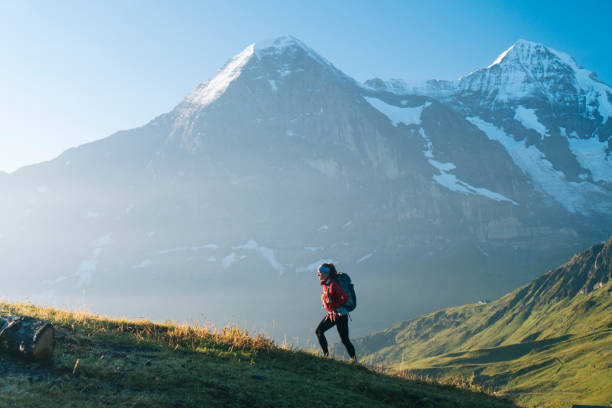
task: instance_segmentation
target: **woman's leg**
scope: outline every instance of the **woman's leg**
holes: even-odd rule
[[[328,346],[326,338],[324,332],[333,327],[336,323],[332,321],[327,314],[325,316],[318,326],[316,330],[316,334],[320,345],[325,355],[328,355]]]
[[[353,358],[355,357],[355,350],[352,344],[349,339],[348,315],[336,316],[335,321],[339,335],[350,357]]]

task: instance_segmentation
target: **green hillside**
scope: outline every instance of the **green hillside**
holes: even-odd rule
[[[250,337],[245,331],[235,328],[216,330],[186,326],[106,319],[82,313],[70,313],[27,305],[0,303],[0,315],[27,315],[51,322],[56,327],[56,349],[51,363],[41,364],[16,358],[6,354],[0,355],[0,407],[9,407],[308,407],[487,407],[508,408],[516,406],[507,400],[455,386],[411,380],[377,372],[364,367],[278,347],[270,340],[262,336]]]
[[[356,341],[356,347],[365,356],[363,362],[373,366],[381,366],[390,371],[409,371],[414,374],[445,379],[454,376],[473,377],[475,382],[511,398],[521,405],[534,406],[567,407],[579,402],[604,404],[612,399],[612,238],[606,243],[595,246],[573,257],[570,261],[522,287],[491,303],[467,305],[446,309],[410,320]]]

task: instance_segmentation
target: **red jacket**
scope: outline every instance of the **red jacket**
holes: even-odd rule
[[[321,299],[323,303],[323,307],[330,313],[335,312],[337,308],[344,306],[348,301],[349,297],[337,281],[328,279],[327,281],[321,282],[321,286],[323,286],[323,293]]]

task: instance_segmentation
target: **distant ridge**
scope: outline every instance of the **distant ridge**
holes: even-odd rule
[[[491,303],[482,303],[446,309],[407,321],[357,341],[356,348],[366,353],[365,361],[370,364],[382,364],[392,370],[410,370],[420,374],[445,377],[454,375],[475,376],[475,381],[494,388],[509,396],[516,396],[521,403],[541,403],[560,398],[558,392],[572,390],[573,401],[609,401],[612,397],[612,354],[610,350],[612,343],[612,238],[605,243],[598,244],[575,256],[565,264],[550,271],[526,285]],[[528,395],[530,390],[538,392],[539,396]]]

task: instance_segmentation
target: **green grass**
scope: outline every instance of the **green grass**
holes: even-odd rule
[[[182,325],[108,319],[83,313],[72,313],[30,305],[0,303],[0,313],[28,315],[51,322],[56,329],[56,346],[53,358],[48,364],[33,363],[3,354],[0,372],[0,406],[5,407],[236,407],[381,407],[386,406],[411,407],[514,407],[511,402],[486,394],[470,383],[458,384],[464,387],[385,374],[366,368],[331,359],[324,359],[310,353],[278,347],[264,336],[250,336],[246,331],[236,328],[217,329]]]
[[[512,399],[521,405],[531,407],[570,407],[576,403],[590,403],[606,405],[612,398],[612,239],[605,245],[598,245],[572,258],[568,263],[545,274],[531,283],[489,304],[475,304],[446,309],[404,322],[386,330],[356,341],[356,346],[365,354],[364,363],[374,366],[383,366],[387,371],[408,373],[415,377],[429,377],[447,381],[456,378],[470,378],[476,384]]]
[[[536,406],[566,407],[579,402],[604,404],[611,399],[610,386],[612,382],[612,329],[583,336],[566,336],[548,341],[521,344],[489,349],[453,353],[414,362],[411,366],[414,373],[435,377],[464,376],[474,376],[476,382],[497,389],[501,394],[512,398],[521,405]]]

